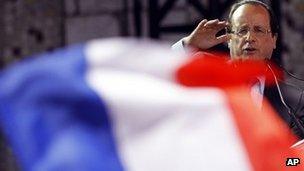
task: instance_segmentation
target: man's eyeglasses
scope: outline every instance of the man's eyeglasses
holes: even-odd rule
[[[272,30],[264,28],[259,26],[255,26],[255,28],[254,26],[252,30],[250,27],[242,27],[236,30],[237,31],[230,30],[230,33],[234,34],[240,37],[243,37],[247,35],[250,30],[252,34],[253,33],[258,37],[263,37],[267,35],[267,34],[272,32],[270,31]]]

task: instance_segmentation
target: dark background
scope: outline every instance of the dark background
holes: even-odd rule
[[[225,19],[230,6],[235,0],[0,0],[0,68],[4,68],[10,64],[23,58],[46,51],[52,51],[57,48],[76,43],[84,42],[94,38],[125,37],[146,38],[150,38],[173,43],[190,33],[200,20],[205,19]],[[299,77],[304,78],[304,72],[303,68],[304,60],[304,0],[273,0],[265,2],[271,5],[279,19],[280,27],[280,37],[277,48],[274,54],[274,59],[282,63],[285,68]],[[17,170],[14,159],[2,136],[0,143],[0,170]],[[302,88],[304,83],[288,78],[293,83]],[[217,47],[218,50],[227,51],[226,47],[224,45]]]
[[[236,0],[51,0],[0,0],[0,35],[2,39],[0,43],[0,66],[3,67],[12,62],[21,58],[46,51],[51,51],[56,48],[75,43],[83,42],[95,38],[122,37],[150,38],[157,39],[171,43],[190,33],[200,20],[205,19],[225,19],[229,10],[230,5]],[[304,2],[300,0],[269,0],[264,2],[268,3],[274,10],[276,15],[279,19],[280,27],[280,38],[278,41],[278,47],[274,54],[274,58],[281,63],[289,70],[294,73],[300,75],[304,75],[304,71],[301,68],[303,61],[304,43]],[[223,45],[218,47],[219,51],[228,49]]]

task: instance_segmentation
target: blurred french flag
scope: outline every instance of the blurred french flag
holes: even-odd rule
[[[232,86],[222,86],[216,85],[231,76],[228,68],[220,70],[222,77],[218,77],[217,68],[223,68],[207,58],[190,57],[170,50],[169,46],[153,42],[124,39],[109,39],[107,40],[94,40],[80,45],[76,45],[14,64],[1,73],[0,82],[0,123],[23,170],[46,171],[114,171],[119,170],[142,171],[152,171],[239,170],[287,170],[285,165],[287,158],[300,157],[299,151],[288,147],[296,141],[287,128],[268,105],[263,113],[253,103],[247,88],[235,85],[239,81],[234,81]],[[301,164],[291,169],[304,170]]]

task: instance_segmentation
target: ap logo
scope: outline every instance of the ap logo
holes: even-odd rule
[[[300,164],[300,159],[298,158],[287,158],[286,162],[286,166],[298,166],[296,165]]]

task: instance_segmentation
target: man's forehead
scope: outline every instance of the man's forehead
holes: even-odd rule
[[[269,24],[270,17],[268,11],[263,6],[254,4],[244,4],[240,6],[234,11],[234,12],[231,19],[231,24],[235,26],[246,25],[264,25]]]

